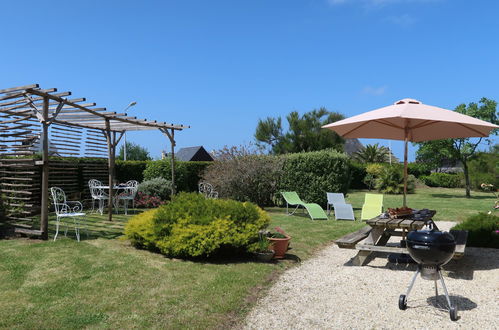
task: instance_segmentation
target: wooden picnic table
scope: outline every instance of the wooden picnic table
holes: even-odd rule
[[[365,240],[360,244],[356,244],[355,248],[359,251],[354,259],[354,264],[359,265],[364,265],[366,262],[368,257],[374,252],[401,253],[407,253],[405,246],[387,246],[388,240],[393,236],[400,236],[404,241],[408,231],[422,229],[433,217],[436,213],[436,210],[431,210],[424,216],[419,216],[417,220],[415,220],[413,215],[400,218],[393,218],[387,217],[385,218],[380,216],[367,220],[367,224],[372,228]]]
[[[425,217],[418,216],[417,219],[412,215],[399,219],[386,218],[379,216],[366,221],[368,225],[355,232],[348,234],[334,242],[341,248],[355,249],[359,251],[352,261],[356,265],[365,265],[370,255],[375,252],[394,253],[407,253],[405,246],[388,246],[387,244],[390,237],[395,236],[399,236],[404,240],[408,231],[422,229],[433,217],[437,212],[431,209]],[[456,248],[453,259],[457,259],[463,256],[467,239],[467,231],[451,230],[450,233],[456,238]]]

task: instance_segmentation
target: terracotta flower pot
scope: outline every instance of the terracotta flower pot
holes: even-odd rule
[[[288,248],[289,242],[291,238],[289,236],[285,238],[268,238],[272,245],[272,249],[275,251],[274,259],[280,259],[285,258],[285,254]]]

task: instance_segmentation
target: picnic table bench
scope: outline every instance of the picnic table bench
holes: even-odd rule
[[[347,234],[334,242],[341,248],[352,249],[359,250],[353,261],[354,265],[365,265],[369,256],[374,252],[395,253],[407,253],[407,249],[402,246],[387,245],[389,238],[393,236],[400,236],[404,240],[408,231],[422,229],[425,224],[436,214],[436,211],[431,211],[425,218],[416,220],[408,218],[404,219],[396,219],[376,217],[367,221],[368,225],[352,233]],[[451,230],[450,232],[454,237],[456,241],[456,247],[453,259],[461,258],[464,254],[468,233],[467,231]]]

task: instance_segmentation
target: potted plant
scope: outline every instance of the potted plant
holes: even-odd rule
[[[271,242],[265,237],[261,235],[259,241],[255,243],[255,252],[254,252],[257,259],[258,260],[262,262],[269,262],[274,256],[274,250],[272,250]]]
[[[267,237],[270,242],[275,253],[274,258],[277,259],[281,259],[285,258],[285,254],[288,249],[289,243],[291,237],[284,232],[280,227],[275,227],[275,232],[269,232]]]

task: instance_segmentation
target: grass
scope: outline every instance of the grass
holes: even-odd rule
[[[433,220],[442,221],[451,221],[462,222],[468,217],[479,212],[487,212],[492,210],[494,203],[496,199],[492,193],[478,192],[473,191],[470,198],[466,198],[464,188],[457,189],[447,188],[418,188],[415,194],[407,194],[407,206],[416,209],[426,208],[436,210],[437,212]],[[361,210],[366,191],[355,191],[348,194],[346,201],[352,204],[356,219],[360,218]],[[384,195],[384,208],[389,208],[401,207],[403,203],[402,195]]]
[[[249,259],[219,260],[208,262],[197,262],[166,258],[161,255],[133,248],[120,237],[128,217],[121,215],[114,216],[114,222],[108,222],[106,217],[93,215],[88,218],[89,237],[82,230],[82,242],[76,242],[71,226],[67,239],[62,233],[56,242],[21,239],[0,241],[0,329],[57,328],[226,328],[241,320],[263,290],[285,269],[311,257],[316,251],[333,240],[364,225],[358,222],[340,221],[313,221],[299,212],[297,216],[286,216],[283,209],[271,207],[268,211],[272,219],[271,227],[280,226],[292,237],[288,260],[273,264],[258,263]],[[459,221],[476,212],[490,210],[494,201],[492,194],[473,193],[473,199],[465,199],[463,189],[431,189],[418,189],[418,194],[408,195],[408,205],[414,208],[429,208],[438,210],[436,219]],[[356,217],[360,217],[360,209],[364,198],[365,190],[349,193],[347,200],[353,204]],[[396,207],[402,205],[402,196],[385,195],[385,207]],[[53,217],[49,227],[52,238],[55,230]]]
[[[161,255],[133,248],[126,241],[117,239],[121,234],[127,217],[120,215],[111,223],[96,215],[89,218],[89,238],[82,230],[82,242],[76,242],[71,226],[66,239],[63,235],[55,241],[42,242],[24,239],[0,241],[0,328],[211,328],[228,327],[242,318],[262,288],[267,287],[273,278],[296,261],[307,259],[322,245],[359,227],[360,223],[324,221],[312,222],[308,217],[283,215],[281,210],[269,210],[274,224],[282,226],[292,237],[289,260],[273,264],[259,263],[249,259],[217,260],[210,262],[196,262],[165,258]],[[52,238],[55,230],[53,218],[50,227]]]

